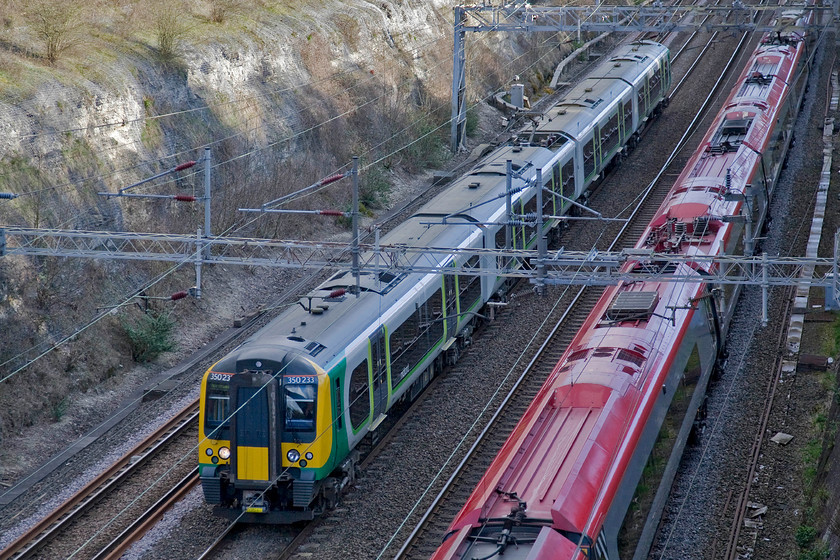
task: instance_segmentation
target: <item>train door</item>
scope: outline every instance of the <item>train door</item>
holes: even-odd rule
[[[580,186],[581,191],[578,195],[582,194],[585,185],[589,184],[594,176],[596,171],[597,135],[592,131],[582,141],[582,156],[583,178],[583,182]]]
[[[231,410],[237,411],[231,417],[231,467],[235,477],[238,481],[267,482],[276,479],[279,463],[278,427],[279,415],[277,409],[277,380],[270,374],[247,372],[232,377],[229,390]]]
[[[565,214],[569,209],[571,205],[569,199],[576,199],[575,175],[575,157],[570,157],[567,161],[562,164],[560,176],[560,186],[558,191],[561,196],[566,198],[560,198],[560,213]]]
[[[373,421],[375,425],[387,409],[388,395],[387,364],[385,342],[385,333],[384,328],[380,326],[377,330],[370,338],[371,367],[373,396]]]
[[[626,99],[621,102],[622,123],[621,144],[628,143],[628,139],[634,134],[635,129],[633,121],[632,99]],[[635,142],[631,139],[629,142],[629,148],[632,150],[635,146]]]
[[[607,120],[599,127],[601,168],[603,168],[612,156],[618,149],[620,145],[620,128],[619,105],[616,105],[616,109],[614,113],[610,114]]]
[[[651,74],[649,80],[649,89],[648,93],[650,105],[649,110],[653,111],[656,107],[659,99],[664,94],[663,89],[663,78],[661,68],[661,66],[657,66]]]
[[[646,74],[639,84],[637,95],[637,101],[639,121],[639,126],[641,126],[643,120],[648,114],[649,105],[648,88],[648,77]]]
[[[448,274],[444,276],[444,285],[446,334],[447,339],[454,337],[457,332],[458,315],[457,302],[458,302],[456,284],[456,275]],[[455,266],[454,260],[450,265]]]

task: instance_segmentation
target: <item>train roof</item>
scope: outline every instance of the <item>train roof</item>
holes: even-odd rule
[[[667,371],[673,358],[668,354],[679,346],[678,342],[694,313],[694,309],[675,309],[695,297],[700,288],[700,283],[639,282],[610,288],[605,292],[534,401],[503,447],[480,487],[489,489],[467,501],[462,514],[472,509],[475,513],[465,515],[460,522],[474,522],[477,514],[482,518],[503,518],[511,508],[505,496],[513,494],[526,503],[528,518],[551,519],[554,529],[578,533],[586,531],[593,503],[602,492],[616,452],[626,434],[621,429],[630,410],[641,394],[656,393],[655,384]],[[682,271],[691,274],[687,267]]]
[[[682,230],[694,244],[696,250],[716,253],[722,240],[715,233],[722,223],[719,216],[739,213],[742,202],[736,197],[727,197],[729,185],[742,186],[752,184],[759,169],[758,161],[774,140],[769,132],[780,117],[781,102],[786,95],[790,84],[795,82],[795,46],[787,44],[765,43],[758,47],[741,73],[738,87],[734,88],[705,135],[698,149],[694,152],[642,237],[636,247],[651,246],[657,250],[668,250],[667,245],[674,236],[666,227],[668,221],[680,222]],[[707,242],[712,244],[707,247],[702,245]]]
[[[524,178],[513,178],[512,183],[513,188],[525,186],[525,180],[535,175],[537,168],[545,168],[555,156],[554,151],[539,147],[506,146],[497,150],[425,205],[408,220],[382,238],[382,244],[398,244],[446,247],[458,247],[476,228],[450,225],[454,222],[485,224],[499,219],[499,210],[505,208],[504,196],[506,185],[506,161],[511,160],[514,174],[521,173]],[[515,202],[523,193],[517,192],[511,197]],[[444,225],[441,221],[445,216],[449,225]]]
[[[355,288],[356,278],[348,271],[337,272],[311,292],[301,295],[297,302],[257,334],[237,348],[229,358],[219,363],[219,369],[234,367],[230,360],[256,359],[280,361],[291,349],[326,369],[363,330],[377,324],[398,300],[434,282],[440,282],[440,278],[421,273],[399,275],[386,271],[384,262],[382,272],[365,272],[360,275],[361,292],[358,297],[350,291]],[[514,172],[520,172],[523,177],[513,179],[513,187],[521,187],[536,173],[535,168],[547,166],[557,156],[554,151],[539,147],[505,146],[495,151],[425,205],[409,219],[382,237],[380,242],[385,245],[396,245],[438,247],[457,247],[476,243],[487,223],[499,220],[505,208],[506,162],[510,158]],[[417,255],[414,262],[427,266],[444,264],[430,261],[429,257]],[[513,195],[514,202],[524,195],[521,191]],[[343,328],[330,328],[340,321]]]
[[[667,48],[657,43],[648,42],[630,44],[613,56],[598,65],[591,75],[571,88],[561,101],[548,112],[543,122],[536,128],[540,134],[562,133],[571,138],[578,139],[592,128],[592,123],[597,122],[604,111],[611,109],[614,100],[622,98],[629,100],[632,92],[632,86],[637,83],[650,72],[652,66],[657,66],[659,60],[667,55]]]

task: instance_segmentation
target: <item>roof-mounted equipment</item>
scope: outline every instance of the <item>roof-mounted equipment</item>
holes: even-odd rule
[[[657,291],[639,291],[635,292],[620,292],[614,299],[607,310],[605,318],[611,321],[638,320],[645,320],[649,319],[657,305],[659,297]]]

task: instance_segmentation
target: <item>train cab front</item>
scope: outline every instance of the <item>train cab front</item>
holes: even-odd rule
[[[315,364],[303,357],[291,352],[279,360],[249,358],[257,349],[252,349],[247,354],[219,362],[206,374],[202,387],[202,436],[199,450],[200,474],[206,502],[216,504],[215,513],[235,521],[283,524],[313,519],[323,508],[332,495],[329,476],[332,465],[331,397],[328,376]]]

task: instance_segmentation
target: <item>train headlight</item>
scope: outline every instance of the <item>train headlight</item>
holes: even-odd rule
[[[307,452],[305,455],[305,456],[307,460],[311,460],[313,459],[313,455],[312,452]]]
[[[292,449],[287,452],[287,459],[291,462],[293,463],[297,462],[300,457],[300,454],[296,449]]]
[[[231,452],[230,454],[230,449],[226,447],[221,447],[218,452],[220,458],[224,460],[226,460],[230,458]]]
[[[207,448],[205,451],[206,455],[208,456],[212,456],[213,454],[213,449],[211,448]]]

